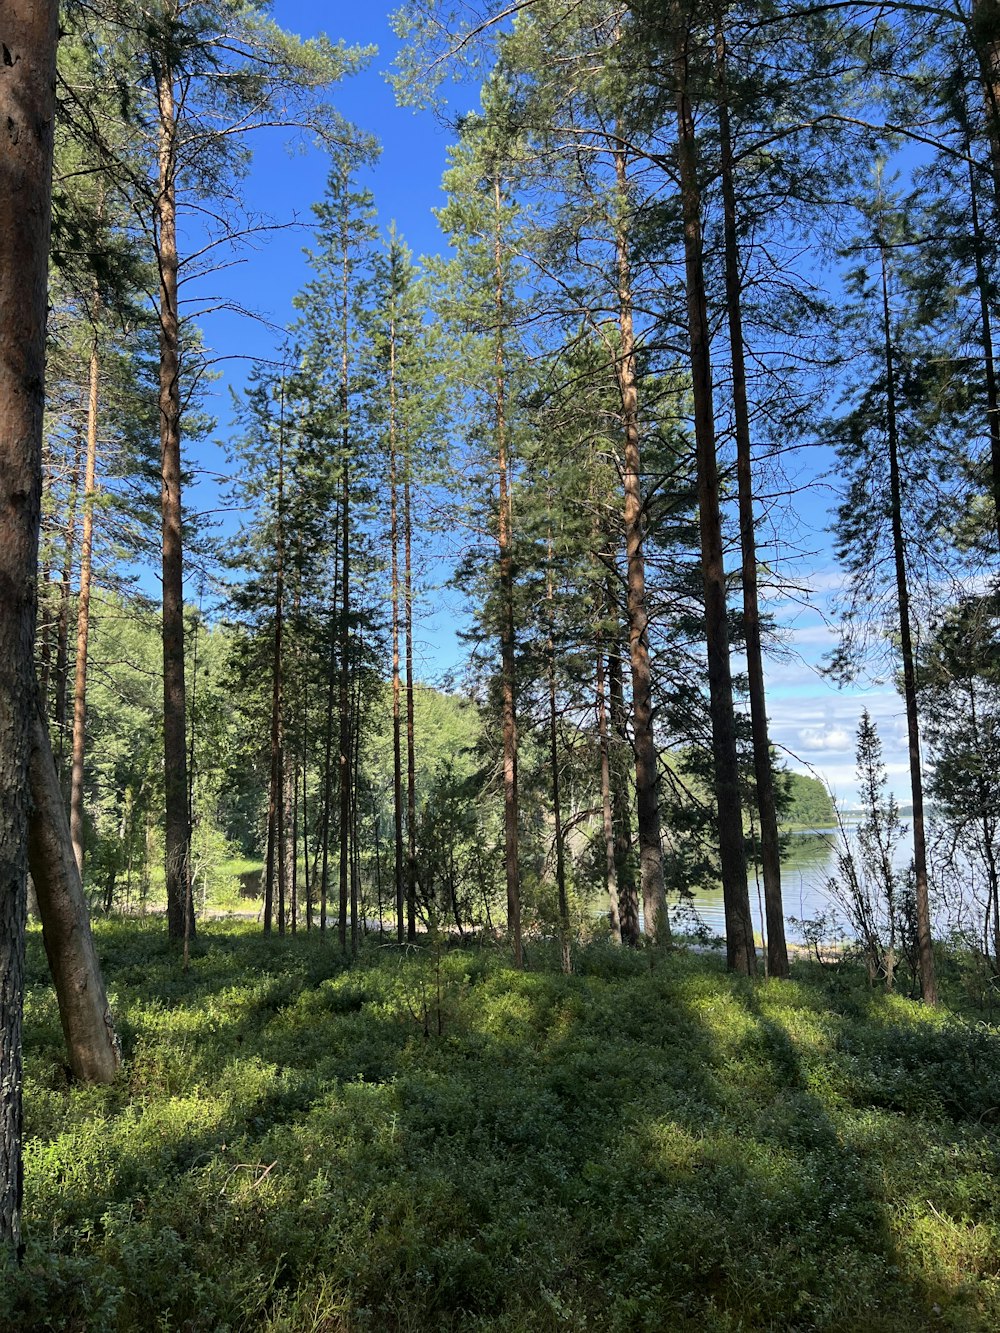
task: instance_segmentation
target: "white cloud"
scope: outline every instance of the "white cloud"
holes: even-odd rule
[[[850,733],[841,727],[824,728],[804,727],[797,732],[798,747],[804,751],[850,752],[854,746],[854,739]]]

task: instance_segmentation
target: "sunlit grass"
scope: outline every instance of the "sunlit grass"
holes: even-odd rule
[[[634,954],[597,943],[578,955],[576,976],[559,976],[544,945],[528,949],[533,971],[514,973],[501,952],[371,944],[351,968],[328,936],[263,940],[249,924],[204,925],[186,976],[158,921],[98,924],[98,941],[126,1046],[125,1070],[113,1089],[70,1089],[38,940],[33,937],[27,1013],[26,1266],[0,1289],[0,1325],[5,1329],[126,1330],[469,1330],[866,1329],[990,1330],[1000,1325],[1000,1211],[995,1184],[1000,1144],[1000,1034],[989,1024],[870,991],[859,976],[798,965],[794,981],[748,983],[725,975],[720,960],[695,954]]]

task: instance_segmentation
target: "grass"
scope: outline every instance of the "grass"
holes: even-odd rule
[[[187,976],[164,942],[162,923],[101,923],[98,941],[126,1045],[126,1068],[110,1090],[67,1087],[57,1017],[35,936],[26,1009],[26,1261],[0,1288],[0,1329],[340,1333],[448,1330],[594,1330],[603,1333],[673,1330],[994,1330],[1000,1323],[1000,1031],[983,1021],[870,991],[857,975],[798,965],[792,983],[748,983],[726,975],[717,959],[695,954],[631,954],[594,944],[566,979],[536,945],[528,973],[515,973],[492,951],[369,948],[349,969],[329,939],[271,939],[229,922],[202,929]]]

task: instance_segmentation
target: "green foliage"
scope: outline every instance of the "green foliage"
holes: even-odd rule
[[[820,779],[795,772],[788,771],[781,775],[788,803],[782,817],[782,824],[787,827],[830,829],[836,826],[836,810],[828,788]]]
[[[600,944],[581,951],[578,976],[510,971],[495,953],[464,948],[370,948],[351,969],[316,935],[266,943],[242,931],[205,928],[185,976],[157,930],[101,923],[97,936],[127,1046],[122,1080],[112,1089],[68,1089],[38,936],[32,938],[27,1014],[27,1257],[0,1290],[0,1330],[320,1330],[758,1329],[989,1330],[1000,1317],[1000,1225],[995,1186],[1000,1075],[1000,1030],[869,990],[860,975],[799,966],[793,982],[749,986],[698,955],[639,955]]]

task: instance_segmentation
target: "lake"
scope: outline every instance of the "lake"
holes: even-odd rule
[[[815,829],[789,834],[782,860],[782,889],[787,938],[791,941],[801,941],[801,932],[789,924],[789,918],[810,919],[830,910],[831,903],[827,885],[836,868],[836,857],[841,835],[837,829]],[[670,907],[671,920],[682,930],[690,927],[685,919],[691,907],[711,934],[725,936],[722,888],[712,891],[700,890],[685,904],[672,903]],[[755,931],[761,933],[761,910],[763,899],[763,881],[751,863],[749,867],[749,888]]]

